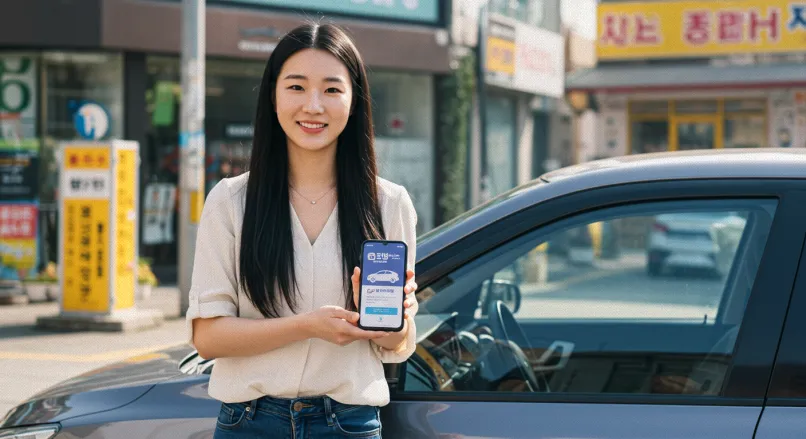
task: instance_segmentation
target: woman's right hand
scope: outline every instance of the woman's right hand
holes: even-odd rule
[[[341,346],[345,346],[357,340],[368,340],[380,338],[388,335],[388,333],[383,331],[368,331],[360,329],[356,326],[359,318],[359,314],[337,306],[325,306],[315,311],[309,312],[306,316],[306,325],[313,337],[322,339]]]

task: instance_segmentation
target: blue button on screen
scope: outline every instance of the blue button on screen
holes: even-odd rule
[[[377,315],[397,315],[397,309],[389,307],[366,307],[366,314]]]

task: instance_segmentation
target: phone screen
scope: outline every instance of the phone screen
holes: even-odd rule
[[[366,328],[374,328],[395,329],[402,328],[403,316],[403,309],[406,257],[406,245],[400,242],[365,242],[363,248],[363,255],[361,277],[360,320],[360,326]]]

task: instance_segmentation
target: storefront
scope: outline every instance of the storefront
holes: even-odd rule
[[[220,2],[207,8],[207,38],[205,128],[206,144],[206,191],[210,190],[221,178],[238,175],[247,170],[253,130],[252,123],[265,62],[281,36],[305,19],[300,9],[340,14],[335,21],[345,25],[354,38],[369,68],[380,175],[405,186],[411,195],[418,214],[418,233],[434,227],[436,202],[435,191],[435,77],[450,71],[447,37],[442,27],[444,14],[437,0],[421,0],[417,2],[354,2],[336,9],[334,2],[313,0],[291,2],[257,0],[246,2]],[[142,205],[140,254],[152,259],[160,276],[170,279],[177,260],[178,211],[177,206],[179,116],[181,92],[178,51],[180,12],[178,2],[148,2],[108,0],[104,12],[104,28],[116,30],[104,35],[104,44],[132,54],[142,54],[143,60],[127,72],[143,87],[147,108],[142,136]],[[281,9],[288,4],[294,4],[295,10]],[[154,28],[166,29],[159,33],[148,32]]]
[[[553,28],[558,26],[558,21],[547,15],[545,11],[554,10],[552,2],[536,1],[524,2],[492,2],[483,41],[484,47],[485,92],[483,121],[486,133],[481,152],[484,164],[481,179],[485,193],[481,194],[482,199],[498,195],[534,177],[546,159],[551,155],[551,122],[558,107],[557,102],[563,95],[565,57],[563,39]]]
[[[806,69],[802,41],[806,33],[806,22],[802,9],[787,1],[758,1],[730,4],[717,1],[701,2],[695,6],[682,2],[612,2],[599,4],[598,67],[569,76],[568,90],[589,92],[599,105],[602,130],[597,155],[602,156],[694,149],[806,146]]]
[[[59,196],[58,151],[60,142],[74,140],[103,140],[123,137],[123,58],[120,53],[43,50],[9,51],[0,51],[0,181],[0,242],[0,279],[33,276],[46,263],[56,261],[58,256],[56,243],[57,227],[56,202]]]
[[[161,281],[173,282],[177,259],[178,149],[181,91],[179,66],[181,9],[180,0],[86,0],[78,4],[58,2],[50,9],[27,8],[23,3],[4,8],[4,27],[0,27],[0,173],[3,183],[0,193],[0,278],[19,278],[21,268],[32,273],[48,261],[57,261],[58,214],[55,207],[59,196],[57,150],[60,141],[81,139],[100,140],[123,138],[141,142],[139,255],[152,259]],[[257,94],[265,63],[281,35],[320,12],[349,29],[370,70],[380,175],[403,185],[409,190],[419,216],[418,233],[435,226],[435,81],[451,69],[443,3],[436,0],[408,2],[334,2],[327,0],[221,0],[207,6],[206,114],[205,118],[207,191],[222,178],[237,175],[247,170]]]

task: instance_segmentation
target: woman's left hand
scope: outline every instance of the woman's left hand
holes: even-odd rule
[[[404,319],[407,319],[409,316],[406,310],[410,308],[416,304],[415,293],[417,289],[417,285],[414,279],[414,272],[411,270],[406,270],[406,284],[404,287],[404,292],[406,299],[404,303]],[[359,305],[359,282],[361,274],[361,269],[355,266],[353,274],[351,277],[353,292],[353,297],[356,308],[358,309]]]

